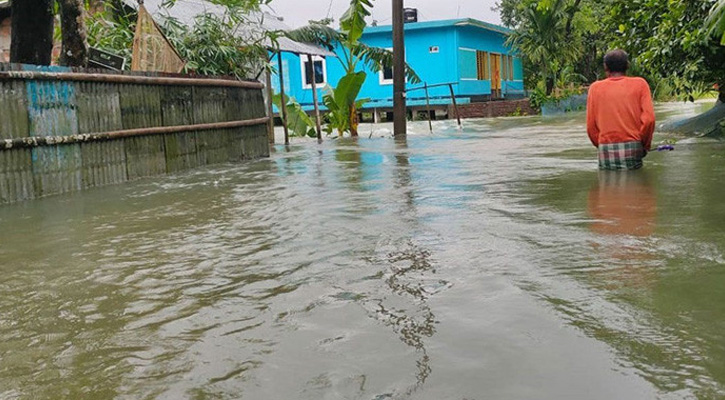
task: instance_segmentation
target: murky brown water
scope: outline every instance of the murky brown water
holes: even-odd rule
[[[596,171],[595,153],[583,133],[583,117],[579,115],[557,119],[525,118],[465,122],[465,130],[459,133],[449,121],[436,123],[436,135],[419,134],[397,143],[391,139],[329,140],[320,146],[313,142],[278,149],[271,159],[199,171],[0,208],[0,399],[457,399],[713,399],[725,397],[725,255],[725,147],[711,143],[680,143],[675,152],[650,154],[645,171],[629,174],[604,174]],[[692,107],[670,105],[660,108],[660,117],[693,112]]]

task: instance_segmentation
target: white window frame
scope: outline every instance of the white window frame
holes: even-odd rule
[[[318,61],[322,61],[322,72],[323,80],[321,83],[317,83],[317,88],[319,89],[326,85],[328,81],[327,77],[326,58],[319,56],[312,56],[312,62],[314,63]],[[312,84],[306,84],[306,70],[305,65],[309,62],[307,56],[300,57],[301,77],[302,88],[310,90],[312,89]],[[313,68],[313,75],[314,73],[314,66]]]
[[[382,68],[379,72],[379,84],[382,86],[386,86],[393,85],[394,83],[394,79],[389,79],[389,80],[384,78],[384,69],[386,68]],[[385,49],[392,52],[394,48],[387,48]]]

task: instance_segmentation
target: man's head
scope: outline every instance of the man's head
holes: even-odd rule
[[[605,55],[604,60],[604,64],[605,70],[608,75],[617,74],[625,74],[629,68],[629,56],[624,50],[618,49],[609,52]]]

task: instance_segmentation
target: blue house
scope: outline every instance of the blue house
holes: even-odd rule
[[[406,60],[424,82],[430,85],[452,83],[457,103],[462,104],[500,99],[524,97],[523,70],[522,61],[505,43],[510,30],[500,26],[472,19],[458,19],[426,22],[405,23]],[[282,71],[284,75],[286,93],[293,97],[307,110],[313,109],[313,99],[309,69],[314,69],[320,99],[325,85],[335,86],[345,72],[339,60],[333,57],[318,57],[313,59],[313,65],[309,65],[308,58],[286,53],[283,57]],[[369,110],[391,111],[393,102],[392,69],[374,72],[360,66],[369,74],[360,94],[360,98],[371,98],[370,102],[364,107]],[[392,49],[392,26],[378,26],[365,29],[362,41],[371,46]],[[439,86],[429,89],[432,108],[443,109],[452,103],[449,86]],[[408,107],[414,110],[425,108],[425,91],[413,90],[408,93]],[[279,78],[275,77],[272,84],[275,91],[279,92]],[[407,84],[410,90],[423,86]],[[340,48],[335,53],[342,54]]]

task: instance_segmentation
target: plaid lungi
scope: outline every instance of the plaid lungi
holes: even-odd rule
[[[641,142],[635,141],[631,142],[606,144],[600,144],[599,149],[599,168],[602,170],[635,170],[643,167],[643,159],[647,154]]]

